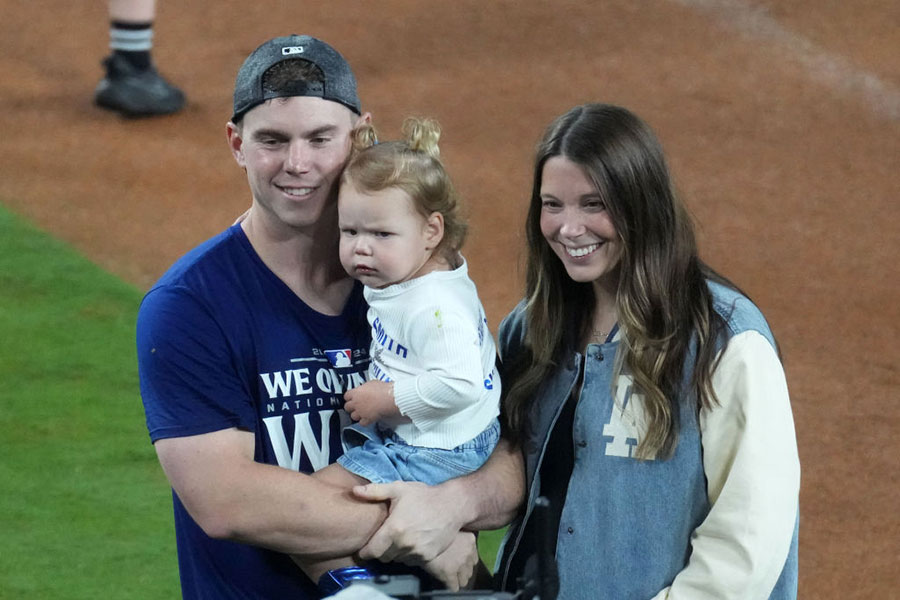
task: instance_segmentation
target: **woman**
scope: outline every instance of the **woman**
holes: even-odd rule
[[[539,146],[527,224],[528,251],[526,297],[502,323],[499,336],[508,430],[525,454],[527,501],[506,536],[497,576],[503,589],[515,589],[530,556],[538,550],[533,506],[538,495],[550,500],[561,599],[796,598],[799,464],[787,388],[774,337],[761,313],[743,293],[699,260],[690,218],[674,193],[661,147],[651,130],[637,116],[617,106],[593,104],[574,108],[551,123]]]

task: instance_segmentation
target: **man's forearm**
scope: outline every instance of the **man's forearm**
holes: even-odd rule
[[[380,502],[364,502],[351,496],[351,492],[319,481],[309,476],[261,464],[279,478],[287,473],[294,481],[280,488],[274,481],[271,487],[254,488],[251,494],[256,500],[250,501],[258,507],[270,506],[268,510],[254,510],[250,505],[232,512],[234,526],[227,538],[314,560],[320,560],[351,555],[365,544],[388,515],[387,504]],[[270,490],[273,494],[260,493],[261,490]]]
[[[232,540],[317,559],[349,555],[365,544],[387,516],[385,503],[361,501],[347,491],[294,471],[253,461],[253,435],[245,431],[226,430],[203,435],[157,441],[156,450],[168,479],[191,516],[208,535],[215,538]]]
[[[502,438],[488,460],[481,468],[469,475],[447,481],[439,486],[442,490],[458,500],[458,521],[463,528],[473,531],[500,528],[512,521],[524,499],[525,488],[524,469],[524,460],[518,447],[512,445]]]

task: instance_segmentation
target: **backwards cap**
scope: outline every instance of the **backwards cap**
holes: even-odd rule
[[[237,75],[234,92],[234,113],[231,121],[236,123],[252,108],[270,99],[278,97],[305,96],[319,97],[342,104],[357,114],[362,114],[357,93],[357,83],[348,63],[336,50],[326,43],[311,36],[294,34],[289,36],[274,38],[262,44],[247,57]],[[264,89],[262,84],[264,75],[270,68],[283,61],[292,59],[302,59],[314,64],[322,71],[324,82],[309,82],[297,81],[287,89],[276,92]]]

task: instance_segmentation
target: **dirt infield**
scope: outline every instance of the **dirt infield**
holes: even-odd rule
[[[434,116],[445,126],[443,153],[468,205],[473,230],[465,251],[494,328],[519,297],[522,222],[533,146],[547,121],[576,103],[598,100],[626,105],[650,122],[664,140],[678,184],[696,217],[704,257],[748,291],[765,311],[783,348],[803,466],[800,549],[802,598],[888,598],[900,583],[900,513],[898,506],[900,311],[900,87],[900,1],[860,0],[845,3],[820,0],[626,0],[490,1],[465,0],[160,2],[155,55],[162,70],[185,89],[190,106],[180,115],[149,121],[125,121],[92,107],[91,98],[108,38],[104,2],[0,2],[5,17],[0,22],[0,202],[75,245],[98,264],[145,288],[182,252],[228,225],[250,202],[245,181],[223,142],[234,76],[243,57],[265,38],[286,33],[311,33],[332,42],[356,68],[363,104],[390,137],[407,114]]]

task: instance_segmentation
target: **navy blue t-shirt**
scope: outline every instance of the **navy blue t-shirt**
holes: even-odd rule
[[[351,421],[343,409],[343,392],[364,382],[368,365],[370,336],[361,284],[355,286],[341,316],[326,316],[308,307],[260,260],[240,226],[236,225],[189,252],[168,271],[144,297],[137,321],[137,343],[141,391],[151,440],[196,435],[234,427],[256,433],[255,460],[310,474],[341,456],[340,428]],[[255,598],[290,599],[318,598],[314,587],[288,556],[249,545],[209,538],[188,514],[177,495],[173,494],[179,563],[184,598]]]

